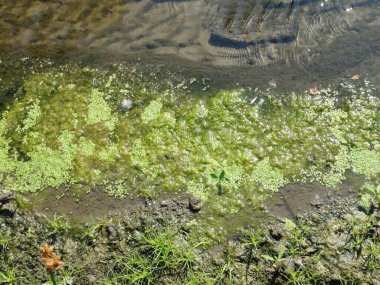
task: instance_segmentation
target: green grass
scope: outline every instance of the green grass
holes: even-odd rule
[[[69,231],[70,227],[65,217],[64,216],[60,216],[58,217],[54,216],[54,218],[50,220],[51,219],[47,219],[50,230],[50,235],[61,235],[66,233]]]
[[[5,271],[0,272],[0,284],[16,284],[17,280],[15,273],[16,275],[16,273],[14,269],[10,268],[6,268]]]
[[[176,230],[166,227],[160,229],[150,228],[146,229],[141,241],[135,252],[132,252],[122,257],[116,262],[111,267],[108,279],[104,280],[102,284],[159,284],[161,279],[167,275],[178,274],[178,278],[184,279],[189,274],[191,275],[192,269],[198,262],[195,246],[191,246],[184,240],[178,239],[180,236]]]

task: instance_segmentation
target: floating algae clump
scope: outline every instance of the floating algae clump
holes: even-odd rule
[[[247,202],[255,202],[292,181],[313,179],[331,188],[337,187],[345,177],[346,171],[350,169],[374,182],[379,181],[379,148],[373,147],[379,143],[379,98],[374,95],[371,88],[356,90],[322,90],[320,95],[296,94],[291,93],[280,96],[267,93],[254,93],[244,90],[229,90],[192,96],[184,95],[185,89],[175,89],[173,84],[160,89],[152,82],[119,67],[114,73],[92,69],[84,69],[74,66],[68,66],[30,75],[25,80],[16,100],[1,113],[0,130],[0,183],[8,189],[31,191],[67,184],[73,184],[103,187],[108,194],[123,198],[129,191],[156,192],[161,190],[176,191],[187,191],[202,200],[217,200],[221,207],[236,210]],[[126,92],[135,102],[134,108],[125,113],[118,110]],[[220,174],[223,170],[227,179],[222,184],[222,195],[218,195],[217,182],[211,174]]]
[[[151,121],[156,119],[159,115],[162,107],[162,103],[157,101],[151,101],[148,107],[146,107],[141,116],[142,119],[144,123],[148,123]]]
[[[284,186],[287,182],[287,181],[279,170],[275,169],[270,165],[269,160],[270,159],[266,158],[265,159],[257,163],[257,164],[252,173],[252,179],[257,182],[261,184],[265,190],[269,190],[274,192],[278,191],[280,187]]]
[[[113,116],[112,116],[110,107],[107,103],[103,97],[103,94],[96,89],[91,92],[90,101],[88,107],[88,114],[87,123],[90,125],[96,124],[102,122],[104,123],[108,130],[113,131],[117,122],[117,118]]]
[[[355,172],[365,175],[365,177],[370,178],[380,174],[380,153],[376,152],[372,150],[356,148],[354,148],[351,153],[351,155],[352,167]]]

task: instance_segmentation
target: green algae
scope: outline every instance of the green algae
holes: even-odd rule
[[[377,152],[373,150],[364,149],[358,148],[354,148],[351,152],[351,157],[352,167],[354,171],[365,176],[367,178],[375,177],[376,175],[380,174],[380,153]]]
[[[151,121],[156,119],[159,115],[162,108],[162,103],[158,101],[151,101],[150,103],[145,109],[141,115],[141,120],[142,118],[143,122],[147,124],[148,123]]]
[[[111,109],[103,97],[104,95],[98,89],[94,89],[91,94],[88,107],[87,124],[92,125],[97,124],[103,122],[106,127],[109,131],[113,131],[117,122],[117,117],[112,116]]]
[[[298,94],[287,94],[253,93],[246,90],[226,90],[215,93],[205,93],[201,96],[185,96],[181,88],[157,88],[121,69],[111,72],[71,66],[61,69],[52,68],[44,72],[32,74],[24,81],[19,97],[2,113],[0,141],[0,164],[1,182],[8,190],[29,191],[34,192],[47,187],[57,187],[64,184],[103,187],[106,193],[122,198],[132,191],[153,193],[159,191],[186,191],[205,201],[213,201],[209,208],[218,213],[236,213],[248,203],[256,204],[289,182],[315,180],[331,188],[338,187],[348,170],[364,175],[368,180],[379,180],[379,109],[379,98],[373,95],[370,88],[359,91],[323,89],[320,95]],[[229,181],[223,182],[223,194],[218,198],[215,179],[211,174],[224,172]],[[134,107],[127,112],[119,110],[119,104],[126,96],[134,101]]]
[[[257,163],[257,164],[252,173],[251,178],[256,182],[260,183],[265,190],[269,190],[274,192],[278,191],[281,187],[288,183],[287,182],[287,181],[283,176],[279,170],[275,169],[270,165],[269,159],[268,157],[263,160]]]

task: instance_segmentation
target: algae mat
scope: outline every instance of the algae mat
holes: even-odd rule
[[[204,201],[212,201],[213,209],[225,213],[237,213],[248,204],[256,205],[281,187],[291,182],[312,180],[335,189],[345,177],[345,171],[351,170],[364,176],[369,183],[379,183],[380,163],[379,122],[379,98],[368,80],[345,85],[336,90],[324,89],[318,95],[302,94],[272,94],[268,91],[236,89],[224,90],[217,92],[201,91],[194,97],[191,91],[202,87],[202,78],[178,78],[176,83],[154,79],[154,75],[143,74],[135,67],[114,65],[105,70],[74,65],[47,67],[25,75],[12,102],[5,103],[1,116],[0,172],[1,183],[7,191],[32,192],[63,186],[84,191],[99,187],[111,195],[122,198],[132,192],[150,195],[164,191],[185,191]],[[133,101],[133,108],[127,111],[120,108],[120,103],[126,99]],[[11,88],[3,83],[2,88],[3,96]],[[7,68],[3,62],[4,79]]]

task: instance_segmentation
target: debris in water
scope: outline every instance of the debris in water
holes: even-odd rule
[[[269,86],[273,88],[276,88],[277,86],[277,84],[275,80],[273,79],[269,82]]]
[[[309,93],[312,95],[316,95],[320,94],[320,90],[316,87],[312,88],[310,88]]]
[[[355,75],[351,77],[351,80],[359,80],[360,79],[360,75],[359,74],[355,74]]]

